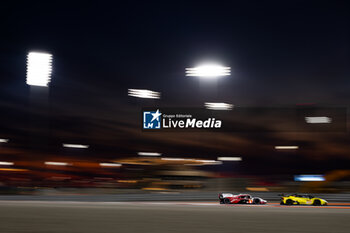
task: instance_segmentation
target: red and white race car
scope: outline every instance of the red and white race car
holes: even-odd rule
[[[242,194],[234,195],[230,193],[220,193],[219,196],[220,204],[266,204],[267,202],[267,201],[259,197],[252,197],[251,195],[247,194]]]

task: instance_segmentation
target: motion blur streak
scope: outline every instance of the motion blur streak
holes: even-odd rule
[[[89,148],[89,145],[74,144],[63,144],[63,147],[72,148],[78,148],[82,149]]]
[[[332,121],[332,119],[328,117],[305,117],[305,121],[308,123],[315,124],[327,123],[331,123]]]
[[[141,89],[128,89],[128,95],[133,97],[142,98],[156,99],[160,99],[161,94],[162,93],[149,90]]]
[[[186,68],[186,76],[195,76],[207,78],[211,78],[221,76],[227,76],[231,74],[231,68],[229,67],[224,67],[219,65],[215,65],[209,64],[211,65],[205,65],[192,68]]]
[[[111,167],[121,167],[122,165],[121,164],[113,163],[100,163],[100,166]]]
[[[14,168],[0,168],[0,171],[11,171],[15,172],[22,171],[28,171],[28,169],[24,169]]]
[[[0,161],[0,165],[15,165],[13,164],[15,163],[11,162]]]
[[[27,83],[28,85],[41,86],[48,86],[49,81],[50,82],[52,70],[52,55],[48,53],[34,52],[29,52],[27,56]]]
[[[224,161],[242,161],[242,157],[218,157],[217,160]]]
[[[331,232],[344,233],[349,231],[349,210],[341,208],[317,208],[311,207],[303,208],[285,207],[277,208],[245,206],[226,206],[208,203],[200,203],[196,205],[187,204],[179,205],[175,203],[148,203],[131,202],[127,203],[85,202],[37,202],[0,202],[0,216],[2,220],[0,227],[0,232],[48,232],[52,233],[75,232],[93,233],[98,232],[150,232],[154,233],[177,232],[199,232],[203,233],[224,232],[246,232],[259,233],[263,232],[278,233],[297,233],[313,232],[322,233]]]
[[[138,155],[143,156],[161,156],[162,154],[161,153],[153,152],[138,152]]]
[[[330,209],[344,206],[289,206],[284,196],[298,194],[319,197],[330,203],[350,203],[350,94],[349,89],[350,1],[226,1],[209,4],[187,1],[62,1],[1,1],[0,79],[0,233],[96,233],[100,232],[201,233],[247,232],[304,233],[350,233],[349,209]],[[219,199],[221,193],[241,194],[245,206],[223,204],[228,200]],[[323,177],[302,177],[298,181],[294,175],[319,174]],[[251,206],[263,201],[248,196],[258,197],[267,201],[266,206]],[[308,204],[319,205],[314,198]]]
[[[55,162],[47,161],[49,162],[45,162],[45,165],[62,166],[66,166],[71,164],[64,162]]]
[[[212,110],[230,110],[234,107],[232,106],[234,105],[225,103],[220,103],[206,102],[205,105],[206,108]]]
[[[192,159],[178,158],[161,158],[161,160],[172,161],[191,161]]]
[[[275,149],[280,150],[294,150],[300,148],[297,146],[275,146]]]
[[[324,181],[326,180],[323,175],[295,175],[294,178],[295,181]]]

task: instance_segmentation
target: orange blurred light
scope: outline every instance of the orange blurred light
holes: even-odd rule
[[[10,168],[0,168],[0,171],[30,171],[28,169],[24,169]]]

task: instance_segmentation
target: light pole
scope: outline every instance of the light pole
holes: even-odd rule
[[[210,93],[217,92],[212,96],[218,98],[218,88],[219,90],[218,83],[219,79],[231,75],[231,67],[228,67],[213,63],[208,63],[204,64],[198,66],[185,69],[186,76],[192,77],[193,76],[199,78],[201,88],[200,89],[205,92],[203,95],[210,98]],[[232,109],[233,105],[225,103],[205,102],[205,107],[212,110],[228,110]]]
[[[32,135],[31,138],[33,146],[41,148],[47,146],[47,144],[49,133],[49,111],[48,107],[49,103],[48,98],[48,85],[51,80],[53,55],[49,53],[45,52],[34,51],[30,51],[27,55],[27,63],[26,82],[30,87],[30,99],[32,110],[36,113],[41,112],[44,114],[40,117],[32,115],[31,120],[32,132],[37,132],[38,135]]]

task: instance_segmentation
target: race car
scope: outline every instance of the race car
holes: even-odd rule
[[[280,204],[283,205],[315,205],[313,206],[327,205],[328,203],[326,200],[312,196],[313,195],[304,194],[300,194],[286,195],[282,194],[281,196],[282,196]]]
[[[219,196],[220,204],[266,204],[267,202],[267,201],[261,198],[257,197],[252,197],[251,195],[247,194],[242,194],[234,195],[230,193],[220,193]]]

